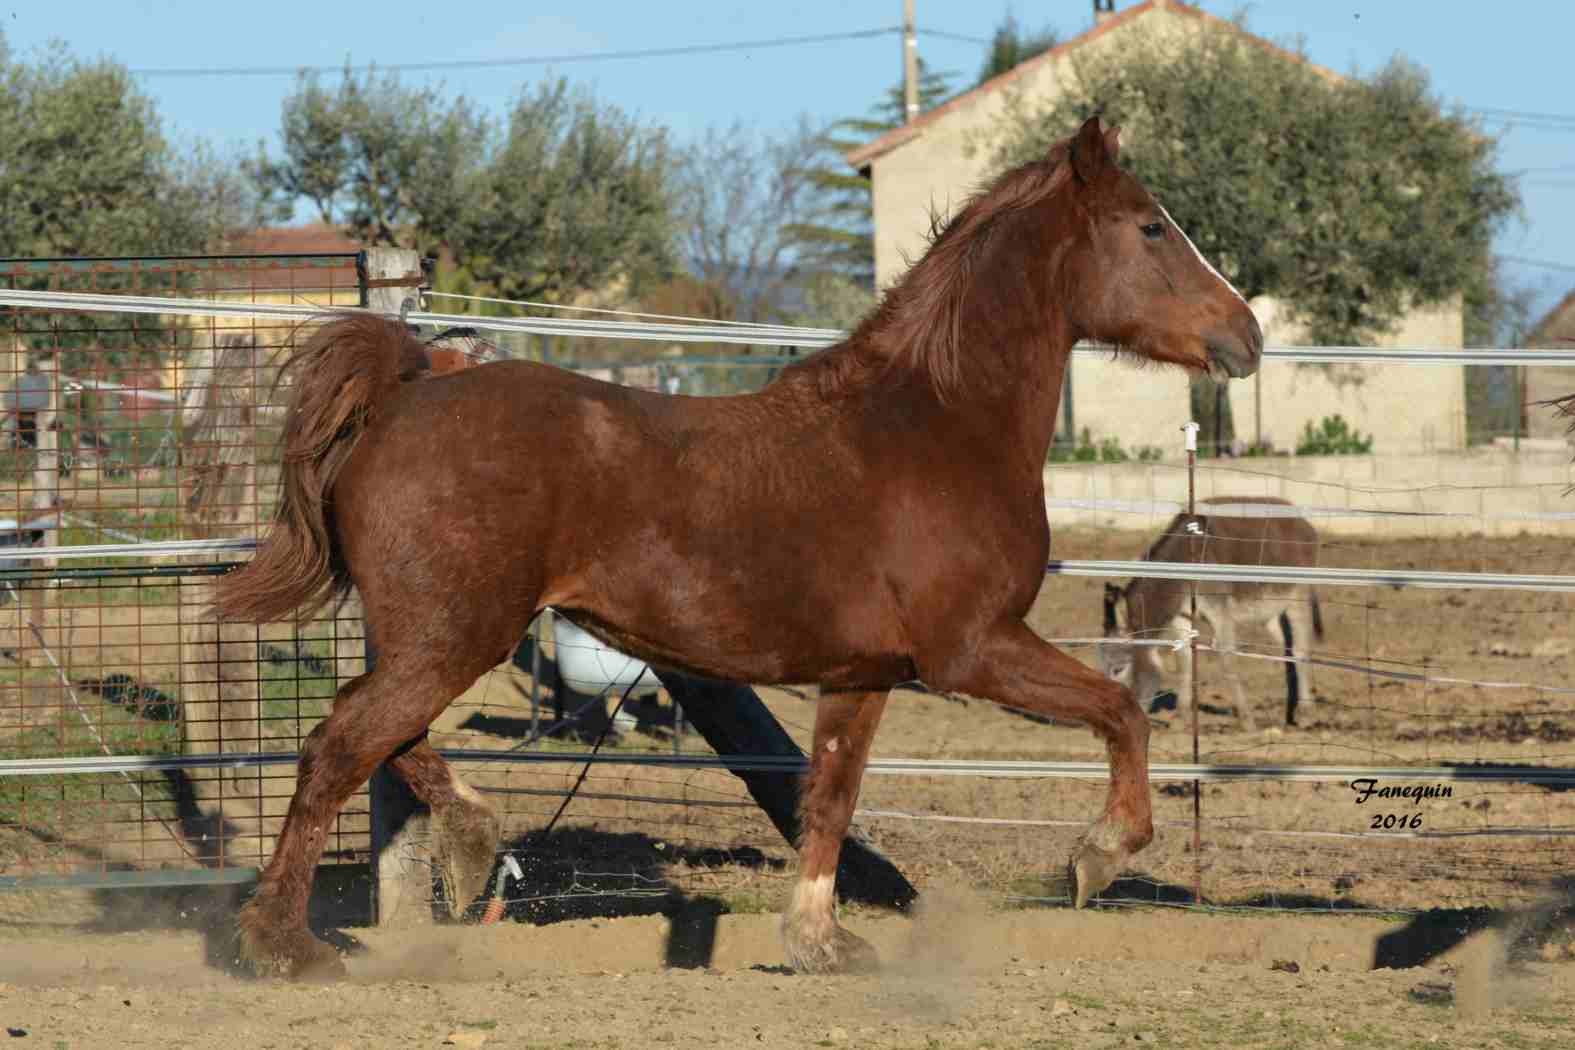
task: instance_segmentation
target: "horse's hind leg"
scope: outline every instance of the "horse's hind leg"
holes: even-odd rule
[[[272,855],[255,892],[239,914],[240,954],[260,976],[329,977],[342,975],[345,968],[332,948],[312,936],[306,925],[307,905],[314,871],[336,816],[346,799],[402,744],[418,737],[461,688],[433,673],[403,674],[389,661],[340,688],[331,714],[310,733],[300,748],[296,788]]]
[[[388,760],[388,765],[409,786],[415,796],[430,809],[434,843],[434,860],[444,881],[445,896],[456,917],[481,893],[495,862],[500,823],[494,811],[477,791],[460,779],[424,736],[404,747]]]
[[[1112,883],[1127,858],[1150,843],[1153,833],[1147,762],[1149,722],[1130,691],[1045,642],[1019,620],[1000,625],[945,667],[932,670],[921,661],[926,683],[937,689],[961,691],[1036,714],[1083,723],[1106,741],[1111,767],[1110,785],[1103,814],[1085,833],[1070,862],[1077,908]]]
[[[864,941],[842,928],[836,920],[835,880],[842,844],[854,811],[871,744],[887,700],[886,693],[824,693],[818,702],[810,769],[800,801],[799,878],[781,927],[789,964],[798,972],[823,973],[871,969],[876,961],[874,950]]]

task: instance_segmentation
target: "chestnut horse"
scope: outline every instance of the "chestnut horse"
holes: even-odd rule
[[[480,675],[508,657],[534,617],[549,605],[617,649],[656,665],[744,683],[819,683],[821,692],[802,804],[799,877],[782,924],[787,956],[799,971],[829,972],[874,962],[871,948],[837,924],[833,876],[876,728],[892,687],[911,681],[1090,726],[1108,744],[1111,778],[1104,810],[1077,845],[1069,864],[1079,907],[1113,880],[1126,859],[1152,840],[1146,717],[1129,691],[1043,641],[1023,621],[1042,584],[1050,545],[1041,478],[1073,342],[1092,338],[1144,358],[1236,378],[1256,371],[1263,338],[1250,308],[1117,159],[1117,132],[1092,119],[1041,158],[1003,174],[935,234],[926,252],[846,341],[792,366],[754,395],[699,398],[644,393],[532,362],[504,361],[431,377],[424,350],[402,325],[367,315],[342,316],[321,327],[295,357],[278,515],[252,561],[217,581],[216,613],[227,620],[262,621],[310,611],[355,586],[378,662],[339,690],[333,709],[302,744],[296,788],[272,858],[239,917],[241,952],[260,974],[343,973],[337,954],[308,931],[305,912],[312,874],[341,803],[385,761],[430,808],[451,857],[470,858],[460,889],[473,897],[489,873],[498,825],[479,795],[457,778],[426,740],[428,725]]]

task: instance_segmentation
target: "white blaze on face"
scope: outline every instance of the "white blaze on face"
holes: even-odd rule
[[[1212,274],[1236,297],[1245,304],[1245,299],[1233,285],[1221,275],[1218,271],[1201,253],[1186,234],[1173,219],[1161,204],[1159,208],[1165,218],[1181,237],[1200,263]]]

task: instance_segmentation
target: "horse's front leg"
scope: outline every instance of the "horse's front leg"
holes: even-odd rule
[[[392,756],[387,763],[431,812],[435,858],[452,914],[458,918],[482,890],[496,862],[500,825],[495,813],[483,797],[461,779],[423,736]]]
[[[996,701],[1019,710],[1088,726],[1106,742],[1112,775],[1103,814],[1083,835],[1070,863],[1076,906],[1080,908],[1115,879],[1126,859],[1152,841],[1153,829],[1147,766],[1149,721],[1130,691],[1045,642],[1018,620],[992,628],[966,653],[933,670],[923,666],[927,685],[949,691],[959,691]]]
[[[839,926],[836,916],[835,880],[842,844],[854,811],[871,744],[888,698],[886,693],[824,693],[818,702],[810,768],[800,799],[799,876],[790,905],[783,918],[782,930],[788,962],[796,971],[814,973],[847,972],[873,968],[877,960],[872,946]]]

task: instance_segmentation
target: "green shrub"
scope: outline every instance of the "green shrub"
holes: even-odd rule
[[[1296,450],[1297,455],[1367,454],[1371,451],[1373,443],[1372,436],[1364,437],[1346,423],[1339,414],[1324,417],[1316,429],[1310,421],[1305,424],[1303,433]]]
[[[1104,438],[1096,445],[1092,439],[1089,427],[1081,430],[1076,444],[1058,440],[1051,445],[1047,455],[1047,462],[1092,462],[1115,463],[1132,461],[1145,462],[1158,461],[1162,455],[1161,449],[1153,446],[1138,446],[1130,450],[1123,448],[1118,438],[1110,437]]]

